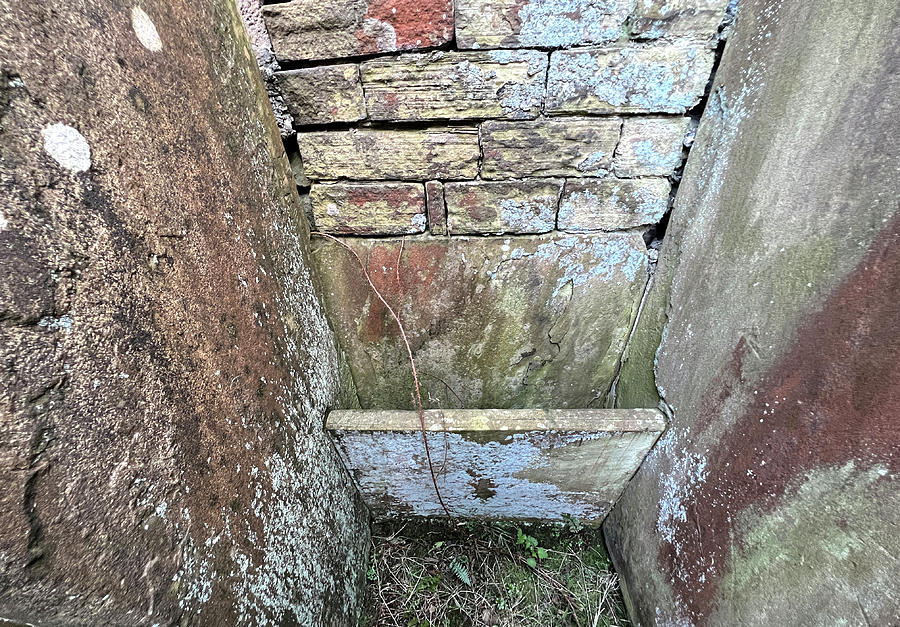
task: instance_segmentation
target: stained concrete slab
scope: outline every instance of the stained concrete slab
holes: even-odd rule
[[[215,0],[143,0],[139,3],[78,0],[55,4],[0,1],[0,395],[0,621],[38,625],[314,625],[342,627],[357,623],[368,547],[367,513],[322,426],[325,409],[338,395],[339,354],[312,282],[302,210],[258,68],[234,2]]]
[[[665,426],[664,414],[655,409],[616,410],[612,409],[542,410],[526,409],[447,410],[428,410],[421,418],[417,411],[366,410],[330,412],[326,425],[375,516],[448,516],[484,519],[560,521],[567,514],[587,523],[600,523]],[[422,434],[423,418],[436,478],[432,480]]]
[[[501,238],[470,238],[344,239],[362,259],[374,283],[403,321],[416,361],[426,406],[434,408],[582,408],[603,405],[647,278],[647,253],[641,236],[635,232],[591,235],[555,234]],[[313,255],[324,286],[324,300],[339,340],[348,357],[362,408],[412,409],[413,382],[408,357],[395,322],[373,294],[354,256],[333,242],[317,240]]]

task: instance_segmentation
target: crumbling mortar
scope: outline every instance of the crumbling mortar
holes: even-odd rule
[[[567,183],[569,179],[566,176],[561,184],[557,193],[556,205],[554,215],[554,232],[560,232],[559,225],[559,215],[561,207],[563,197]]]
[[[290,136],[292,132],[293,122],[293,117],[288,110],[283,94],[278,83],[277,72],[281,69],[277,58],[274,52],[266,24],[262,14],[262,0],[238,0],[237,5],[247,38],[247,42],[255,54],[265,89],[275,117],[280,133],[283,138]]]
[[[619,155],[619,149],[621,144],[624,128],[625,120],[625,116],[623,116],[620,123],[617,141],[612,154],[612,158],[611,163],[614,164],[616,159]],[[679,116],[672,116],[675,117],[681,117]]]
[[[549,91],[550,64],[552,52],[547,52],[547,60],[546,67],[544,71],[544,82],[542,94],[540,112],[539,117],[543,117],[546,113],[546,104],[548,99]]]
[[[371,115],[369,108],[369,95],[367,90],[368,84],[362,80],[361,67],[358,63],[356,66],[356,72],[362,94],[362,103],[365,110],[365,117],[356,123],[348,123],[348,128],[355,128],[367,122],[371,123],[370,119]],[[304,130],[310,130],[306,126]],[[323,126],[329,126],[327,123]]]
[[[482,180],[482,173],[484,158],[483,131],[483,122],[477,125],[479,155],[477,163],[476,175],[475,180]]]
[[[364,119],[353,122],[324,122],[294,125],[297,133],[308,133],[324,131],[346,131],[359,129],[374,130],[395,130],[402,131],[425,130],[437,128],[451,130],[472,130],[486,122],[499,121],[524,122],[531,121],[538,122],[542,120],[564,120],[572,117],[602,120],[608,118],[622,117],[627,118],[671,118],[692,117],[695,111],[698,118],[703,109],[695,107],[686,113],[658,112],[649,111],[619,112],[614,111],[601,113],[593,112],[574,113],[568,112],[543,112],[534,117],[512,119],[493,116],[468,117],[464,119],[440,117],[431,117],[426,120],[384,120]]]

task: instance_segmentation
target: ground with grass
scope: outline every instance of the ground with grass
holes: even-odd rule
[[[600,530],[582,527],[577,521],[569,520],[563,525],[518,525],[503,523],[490,524],[469,522],[402,522],[377,524],[373,530],[373,545],[368,574],[368,605],[361,624],[365,627],[393,626],[406,627],[602,627],[628,625],[617,577],[613,571],[604,548]]]

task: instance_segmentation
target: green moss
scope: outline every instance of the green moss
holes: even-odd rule
[[[339,385],[336,399],[334,403],[334,408],[347,409],[359,409],[360,405],[355,383],[353,377],[348,361],[344,352],[339,349],[338,362],[339,368],[338,375]]]
[[[849,463],[841,467],[827,468],[810,473],[802,484],[771,512],[745,514],[739,524],[741,541],[736,547],[724,578],[719,587],[719,595],[727,600],[728,615],[715,618],[710,623],[727,624],[749,623],[759,616],[759,598],[765,598],[768,622],[789,624],[801,615],[808,624],[866,623],[889,624],[891,614],[900,602],[894,555],[900,554],[900,540],[891,522],[900,510],[900,490],[884,469],[859,470]]]
[[[772,299],[779,304],[807,298],[811,287],[825,283],[822,278],[832,278],[838,266],[838,255],[834,239],[827,236],[818,236],[809,238],[781,251],[770,263],[764,266],[747,281],[752,284],[752,281],[772,280]]]
[[[615,406],[619,408],[639,408],[656,407],[660,400],[655,383],[654,362],[657,350],[660,344],[665,323],[670,290],[670,280],[662,271],[658,271],[648,294],[630,342],[623,355],[616,392]]]

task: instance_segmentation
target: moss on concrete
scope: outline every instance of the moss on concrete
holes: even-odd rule
[[[426,408],[601,407],[633,320],[646,276],[646,251],[638,234],[601,234],[594,236],[555,235],[505,238],[408,238],[397,269],[400,240],[345,240],[365,261],[373,281],[403,321],[416,362]],[[316,247],[315,257],[321,270],[326,304],[349,362],[363,408],[412,408],[413,381],[406,351],[396,323],[369,287],[355,258],[336,244],[325,241]]]
[[[893,624],[900,616],[893,601],[886,591],[896,587],[896,570],[871,557],[872,550],[895,555],[899,547],[896,535],[881,529],[881,521],[888,520],[900,509],[900,494],[886,477],[891,471],[877,466],[864,471],[847,462],[844,466],[816,470],[805,477],[785,503],[770,512],[744,513],[739,522],[742,539],[733,554],[722,582],[722,595],[730,599],[711,618],[712,622],[723,624],[753,624],[759,620],[759,595],[766,597],[767,612],[802,617],[807,624],[832,624],[836,616],[844,617],[846,624]]]

